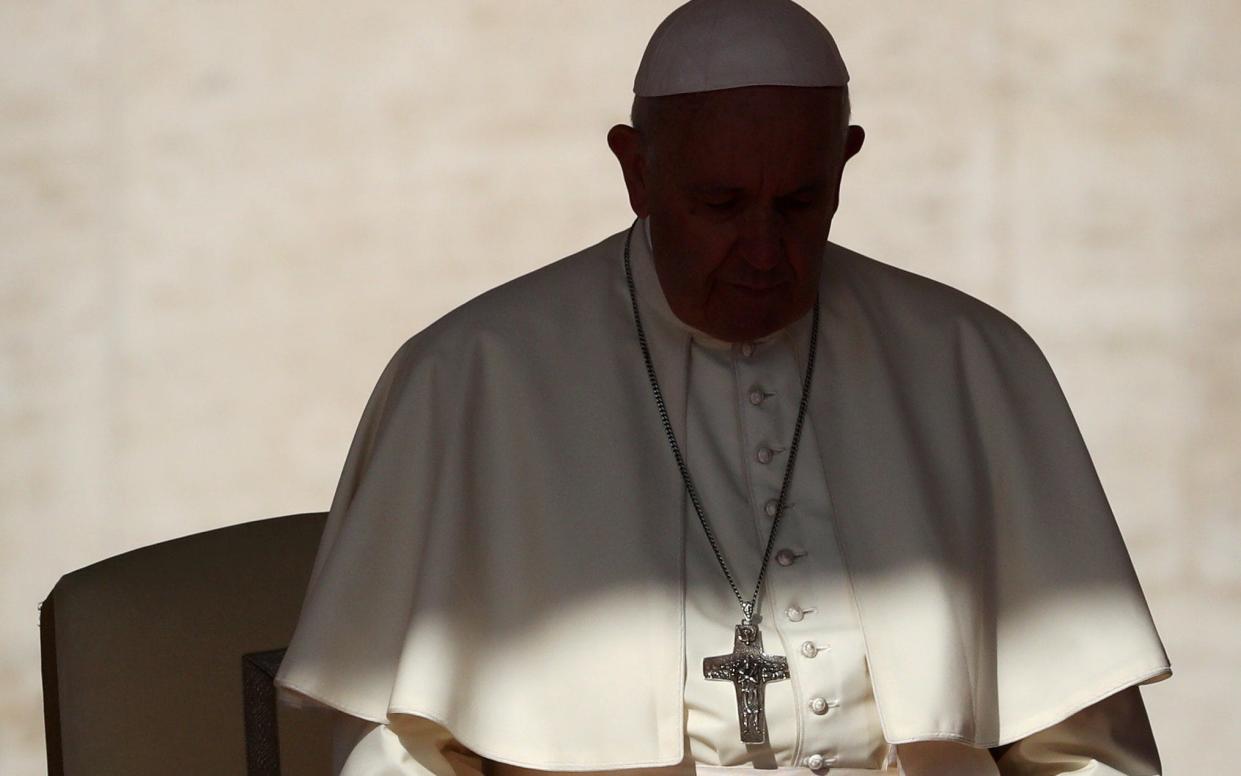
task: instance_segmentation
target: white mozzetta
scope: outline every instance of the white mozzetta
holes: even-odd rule
[[[282,698],[323,704],[381,724],[394,714],[415,714],[442,724],[462,746],[489,760],[543,770],[597,770],[679,764],[685,752],[687,499],[653,403],[634,329],[622,258],[629,227],[577,253],[481,294],[408,339],[384,369],[364,410],[331,506],[299,621],[276,681]],[[1063,393],[1039,348],[1021,327],[993,307],[944,284],[828,243],[819,289],[824,307],[809,415],[830,507],[826,511],[852,591],[880,724],[888,742],[943,741],[990,747],[1024,738],[1128,686],[1167,678],[1172,672],[1125,547]],[[685,440],[691,336],[652,315],[645,323],[674,433]],[[847,689],[818,684],[804,698],[847,701]],[[793,572],[818,544],[770,572]],[[787,608],[789,588],[772,588]],[[647,252],[638,228],[633,250]],[[831,721],[832,710],[804,721]]]

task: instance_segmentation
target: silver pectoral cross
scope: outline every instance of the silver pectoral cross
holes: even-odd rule
[[[764,706],[764,689],[767,682],[790,678],[786,657],[764,654],[762,650],[762,637],[757,626],[743,622],[735,627],[733,653],[703,658],[704,678],[734,682],[738,709],[741,739],[742,743],[764,743],[768,740]]]

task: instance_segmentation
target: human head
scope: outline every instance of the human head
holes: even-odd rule
[[[649,217],[657,276],[672,310],[682,321],[719,339],[737,342],[770,334],[799,318],[813,306],[831,221],[837,209],[843,164],[859,150],[865,137],[861,126],[850,126],[847,75],[827,31],[791,0],[693,0],[670,15],[656,32],[639,69],[630,126],[617,125],[608,132],[608,144],[620,163],[631,205],[638,217]],[[715,78],[698,63],[685,61],[687,45],[667,45],[669,22],[682,22],[672,34],[697,35],[691,24],[715,30],[731,21],[738,30],[727,43],[729,71]],[[765,21],[773,9],[792,12],[781,26],[763,29],[742,16],[759,7]],[[828,47],[818,71],[801,66]],[[743,59],[747,47],[757,50],[758,67]],[[766,63],[782,54],[785,64],[773,72]],[[676,91],[678,80],[693,84],[699,91]],[[805,54],[788,56],[790,46]]]

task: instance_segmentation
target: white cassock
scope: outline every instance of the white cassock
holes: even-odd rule
[[[628,308],[590,302],[592,292],[611,303],[625,293],[620,234],[573,257],[494,290],[445,317],[452,325],[482,324],[457,364],[468,373],[462,410],[412,431],[412,412],[433,415],[451,382],[412,387],[416,366],[394,357],[368,405],[333,504],[302,617],[276,682],[286,703],[320,703],[338,709],[337,768],[346,776],[474,772],[529,773],[540,770],[734,774],[748,772],[970,776],[1001,773],[1158,774],[1158,756],[1136,685],[1171,675],[1111,516],[1085,513],[1077,539],[1096,551],[1092,590],[1045,583],[1046,592],[1083,598],[1039,606],[1035,590],[1019,590],[991,557],[967,558],[962,569],[942,566],[964,547],[1002,553],[1006,543],[977,544],[978,530],[952,511],[953,500],[926,482],[925,498],[948,523],[907,541],[897,523],[882,531],[885,478],[900,482],[903,465],[853,444],[813,396],[761,601],[764,649],[787,657],[791,678],[765,685],[768,744],[740,742],[734,687],[702,677],[702,657],[730,652],[740,609],[687,498],[661,508],[632,504],[632,491],[597,486],[611,477],[665,495],[681,481],[660,426],[634,335],[610,357],[592,359],[571,340],[550,352],[516,311],[525,304],[550,327],[591,328],[579,314],[610,316]],[[753,343],[725,343],[688,327],[670,310],[657,281],[645,221],[634,232],[632,259],[638,299],[671,417],[706,515],[744,596],[751,594],[771,527],[798,410],[812,315]],[[937,312],[959,327],[994,325],[976,299],[829,244],[819,346],[814,384],[847,397],[844,357],[867,360],[865,334],[850,317],[857,302],[882,316],[885,302],[917,324],[932,330]],[[546,409],[537,416],[612,414],[647,443],[635,449],[616,428],[593,428],[589,465],[522,497],[541,460],[563,449],[554,434],[545,446],[505,427],[498,435],[514,449],[449,448],[433,466],[419,460],[436,436],[491,440],[489,423],[510,424],[528,402]],[[921,448],[935,476],[985,479],[995,507],[1013,508],[1024,481],[1001,461],[939,461],[953,446]],[[454,498],[442,480],[487,467],[503,482],[490,496],[464,488],[456,529],[438,533],[417,504]],[[984,385],[989,363],[956,347],[928,342],[930,361],[950,361],[973,396],[932,398],[934,407],[995,401]],[[608,384],[612,367],[634,371],[646,394],[631,407],[577,382],[587,373]],[[1006,561],[1058,574],[1042,529],[1032,525]],[[1063,653],[1064,673],[1079,676],[1037,703],[1040,662],[1047,648]],[[604,500],[639,508],[646,520],[612,517],[630,530],[603,537],[591,529]],[[564,360],[545,369],[564,392],[489,374],[516,366]],[[834,466],[823,441],[847,445],[840,455],[879,469],[863,486],[847,484],[860,470]],[[677,585],[650,585],[664,578],[659,564],[627,570],[612,563],[629,548],[631,563],[652,554],[673,562]],[[393,479],[413,465],[433,470],[407,491],[373,478],[387,463]],[[913,660],[929,651],[941,662],[936,671],[899,673],[894,655]],[[858,288],[840,269],[858,264],[893,287]],[[887,705],[877,703],[868,653],[893,680]],[[640,457],[662,480],[627,470],[600,450]],[[664,641],[676,650],[676,663],[635,659]],[[603,265],[603,290],[568,272]],[[919,441],[919,413],[909,406],[903,436]],[[882,412],[857,404],[861,427],[883,423]],[[540,588],[535,582],[541,564],[567,586]],[[1031,662],[1001,671],[1003,647]],[[596,496],[589,506],[552,503],[578,492]],[[566,657],[563,674],[541,661],[549,650]],[[448,355],[423,332],[424,358]],[[1098,633],[1083,637],[1083,616],[1097,616]],[[998,709],[1008,704],[1016,722],[1005,730]],[[997,765],[987,747],[1011,743]],[[563,569],[555,559],[568,554],[584,565]],[[870,529],[837,513],[866,514]],[[998,458],[1009,452],[993,439],[988,451]],[[677,692],[675,708],[661,691],[667,683]],[[526,504],[540,505],[535,519],[522,518]],[[980,687],[993,695],[990,709],[978,700]],[[925,543],[939,547],[934,553],[909,553]],[[490,415],[489,402],[507,410],[506,417]],[[882,449],[880,427],[867,434]],[[522,724],[532,714],[548,728]],[[505,337],[527,348],[507,351]],[[964,708],[948,701],[965,692]]]

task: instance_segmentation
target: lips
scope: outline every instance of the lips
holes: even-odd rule
[[[785,284],[784,283],[766,286],[753,286],[737,283],[729,283],[732,285],[743,290],[755,293],[764,293],[778,288]]]

